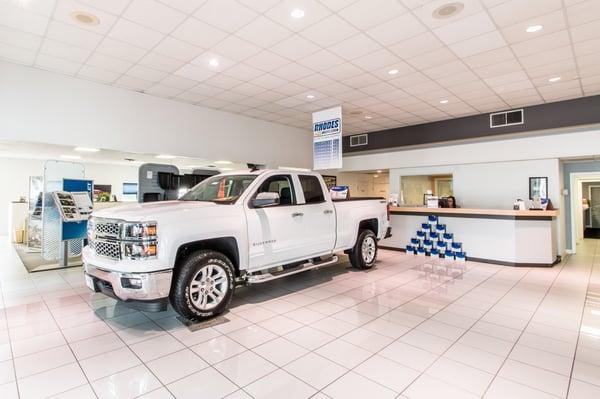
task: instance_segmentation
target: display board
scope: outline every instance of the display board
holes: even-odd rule
[[[342,106],[335,107],[313,113],[313,170],[319,170],[338,169],[342,167]]]
[[[58,191],[53,193],[53,197],[56,205],[59,210],[63,222],[74,222],[87,221],[93,210],[93,205],[88,192],[74,192]]]

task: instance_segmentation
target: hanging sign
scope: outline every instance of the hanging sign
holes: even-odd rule
[[[313,170],[338,169],[342,167],[342,107],[336,107],[316,112],[313,113]]]

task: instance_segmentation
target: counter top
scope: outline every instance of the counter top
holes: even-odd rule
[[[392,215],[412,214],[413,215],[437,215],[447,217],[488,218],[503,219],[538,220],[545,220],[552,219],[558,216],[558,210],[549,210],[545,211],[527,210],[522,211],[518,210],[484,209],[460,208],[437,208],[415,207],[392,207],[390,210]]]

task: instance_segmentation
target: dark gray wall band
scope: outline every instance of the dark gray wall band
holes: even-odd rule
[[[490,128],[489,113],[392,129],[368,133],[368,144],[363,146],[349,147],[350,136],[343,137],[343,153],[347,154],[367,151],[461,140],[477,139],[510,134],[591,124],[600,123],[600,95],[526,107],[524,107],[524,124]]]
[[[548,221],[556,218],[553,216],[529,216],[509,215],[487,214],[483,213],[479,214],[463,213],[446,213],[424,212],[411,212],[391,211],[390,215],[425,216],[434,215],[443,218],[451,217],[485,219],[515,220],[525,220],[544,221]]]

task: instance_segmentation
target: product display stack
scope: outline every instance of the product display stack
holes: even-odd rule
[[[466,254],[463,249],[461,243],[454,240],[454,233],[448,232],[445,224],[440,223],[438,216],[429,214],[427,222],[421,224],[421,229],[416,232],[416,237],[412,238],[410,243],[406,245],[406,252],[422,256],[429,256],[462,262],[466,261]]]

